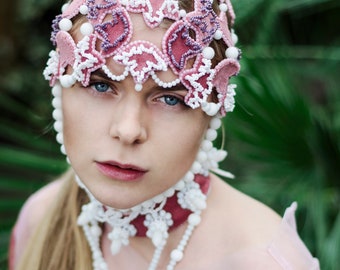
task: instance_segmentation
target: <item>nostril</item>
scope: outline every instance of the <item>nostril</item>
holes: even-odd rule
[[[121,142],[125,144],[140,144],[144,142],[146,140],[147,136],[145,128],[139,124],[135,123],[132,123],[128,121],[124,121],[123,123],[116,125],[114,125],[111,129],[111,137],[117,139]]]

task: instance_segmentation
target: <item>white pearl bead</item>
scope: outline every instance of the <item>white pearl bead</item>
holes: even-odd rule
[[[152,237],[152,242],[155,247],[159,247],[162,243],[163,241],[163,237],[162,232],[158,231],[154,232],[154,233]]]
[[[63,4],[61,10],[63,14],[69,6],[71,4],[68,3],[64,3],[66,4]]]
[[[231,34],[231,35],[233,43],[234,44],[236,44],[238,41],[238,36],[234,33]]]
[[[218,135],[216,130],[210,129],[208,129],[206,133],[206,139],[210,141],[213,141],[217,138],[217,134]]]
[[[194,225],[192,226],[196,226],[201,222],[201,218],[200,215],[193,213],[192,215],[191,213],[188,219],[189,224]]]
[[[61,98],[57,97],[56,97],[52,99],[52,106],[56,109],[60,109],[62,105]],[[53,118],[57,120],[59,119]]]
[[[79,9],[79,12],[83,15],[87,15],[88,13],[88,7],[85,5],[81,5]]]
[[[76,80],[77,79],[74,79],[72,75],[69,75],[67,74],[60,77],[60,82],[61,86],[65,88],[69,88],[75,84]]]
[[[211,141],[207,140],[203,140],[203,141],[201,145],[201,146],[204,151],[208,151],[212,149],[213,147],[213,143]]]
[[[139,92],[142,90],[142,84],[137,84],[135,85],[135,89],[138,93]]]
[[[215,52],[213,48],[211,47],[206,47],[205,49],[204,47],[202,54],[203,52],[203,57],[206,59],[211,59],[209,60],[213,59],[214,55],[215,57]]]
[[[183,257],[183,252],[177,249],[176,249],[172,251],[170,257],[171,255],[171,259],[177,262],[181,261]]]
[[[219,110],[221,105],[219,104],[214,103],[210,102],[211,103],[203,102],[201,106],[202,109],[207,115],[212,116],[216,115],[217,114]]]
[[[227,152],[223,150],[218,150],[217,152],[209,153],[209,158],[213,160],[218,161],[218,162],[226,158],[227,154]]]
[[[56,121],[54,124],[54,129],[58,132],[62,132],[63,130],[63,125],[61,121]]]
[[[220,8],[221,12],[227,12],[228,8],[227,4],[223,3],[219,5],[219,10]]]
[[[61,121],[63,117],[62,116],[62,111],[59,109],[55,109],[54,111],[53,109],[52,117],[53,115],[53,119]],[[60,102],[59,100],[58,102]]]
[[[198,210],[202,210],[206,208],[206,204],[205,200],[204,200],[201,198],[195,198],[193,202],[195,206],[197,209]]]
[[[179,12],[179,16],[183,18],[184,17],[185,17],[187,13],[186,12],[184,9],[181,9]]]
[[[60,85],[59,84],[55,84],[57,85],[53,86],[52,91],[53,96],[58,97],[60,97],[62,92],[62,89]]]
[[[223,34],[223,32],[222,31],[218,29],[218,31],[217,29],[214,35],[214,39],[219,40],[222,38]]]
[[[202,163],[206,161],[207,159],[207,154],[203,151],[199,151],[197,156],[197,160]]]
[[[191,168],[192,172],[197,173],[195,174],[200,173],[200,171],[202,167],[200,163],[196,161],[193,162],[195,163],[193,163]]]
[[[210,123],[210,127],[215,130],[219,129],[221,127],[222,123],[221,119],[215,117],[211,119]]]
[[[80,28],[80,31],[84,36],[88,36],[92,34],[94,30],[94,29],[91,23],[87,22],[85,23],[83,23]]]
[[[72,25],[72,21],[66,18],[63,18],[59,23],[59,28],[64,31],[68,31],[71,30],[73,23]]]
[[[64,145],[61,145],[60,150],[62,154],[67,155],[66,150]]]
[[[175,185],[175,189],[178,190],[182,190],[185,186],[184,180],[183,182],[182,180],[180,181]]]
[[[187,172],[183,179],[184,181],[189,182],[194,180],[194,174],[190,171],[188,172]]]
[[[236,59],[238,58],[239,54],[239,50],[235,47],[230,47],[228,48],[227,48],[225,53],[227,58]]]
[[[63,144],[64,142],[63,138],[63,134],[62,133],[58,133],[56,136],[56,140],[59,144]]]

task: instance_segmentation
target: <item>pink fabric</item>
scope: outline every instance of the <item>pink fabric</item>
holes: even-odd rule
[[[312,256],[300,238],[296,230],[295,212],[297,208],[297,204],[294,202],[285,212],[281,224],[273,238],[269,243],[263,243],[263,244],[245,249],[226,256],[226,259],[223,263],[223,268],[221,268],[221,263],[211,268],[212,269],[259,270],[320,270],[319,261]]]
[[[270,244],[267,249],[268,252],[281,267],[286,270],[301,269],[316,270],[320,269],[319,263],[317,259],[313,258],[299,237],[296,230],[295,212],[297,208],[297,204],[295,201],[285,212],[281,226],[281,227],[278,233]]]
[[[10,243],[8,259],[9,265],[8,264],[9,268],[7,269],[11,270],[14,270],[14,257],[15,253],[14,255],[15,241],[16,243],[15,238],[16,228],[15,226],[12,230],[12,231],[10,239]]]

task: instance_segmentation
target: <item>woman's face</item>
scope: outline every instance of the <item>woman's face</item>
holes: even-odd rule
[[[181,179],[190,168],[195,158],[210,118],[200,109],[194,110],[184,104],[184,97],[188,91],[183,87],[179,86],[169,89],[160,88],[150,79],[143,84],[143,89],[140,93],[135,90],[135,84],[132,78],[128,76],[122,83],[109,80],[101,71],[92,73],[90,86],[84,88],[79,82],[69,89],[63,89],[62,100],[63,104],[64,142],[68,156],[76,173],[96,198],[104,204],[113,207],[122,209],[131,207],[155,196],[165,191]],[[138,15],[133,15],[132,19],[134,27],[134,33],[133,40],[148,40],[161,48],[161,39],[165,29],[152,30],[145,25],[143,19]],[[108,61],[107,65],[115,74],[122,68],[112,61]],[[165,73],[169,80],[173,79],[173,74]]]

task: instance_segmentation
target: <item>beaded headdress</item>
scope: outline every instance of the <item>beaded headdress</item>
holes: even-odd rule
[[[234,108],[235,85],[229,85],[229,78],[237,74],[240,68],[239,64],[240,50],[235,47],[237,37],[231,28],[235,18],[232,6],[229,0],[219,0],[219,14],[216,13],[211,0],[200,0],[190,1],[193,5],[193,10],[188,12],[180,8],[178,0],[98,0],[75,0],[69,4],[64,5],[62,14],[57,16],[53,23],[52,42],[59,48],[50,52],[50,58],[44,73],[45,77],[53,87],[58,79],[62,86],[67,88],[79,81],[84,87],[88,86],[91,73],[98,69],[102,69],[111,80],[118,81],[124,80],[129,75],[134,79],[136,91],[141,91],[145,81],[151,77],[160,87],[167,88],[182,83],[188,90],[184,102],[192,108],[201,107],[207,114],[213,116],[219,112],[223,115]],[[130,41],[134,30],[130,17],[131,13],[142,14],[146,25],[152,29],[159,26],[166,19],[173,22],[164,35],[161,48],[145,40]],[[216,52],[211,45],[214,40],[225,45],[225,58],[216,65],[213,65]],[[75,17],[83,17],[80,31],[82,38],[76,43],[70,32]],[[125,68],[121,74],[114,74],[105,63],[110,59]],[[177,77],[172,81],[162,81],[157,74],[170,69]],[[216,103],[211,102],[208,98],[215,88],[218,99]],[[73,74],[65,74],[67,66],[72,66]]]

